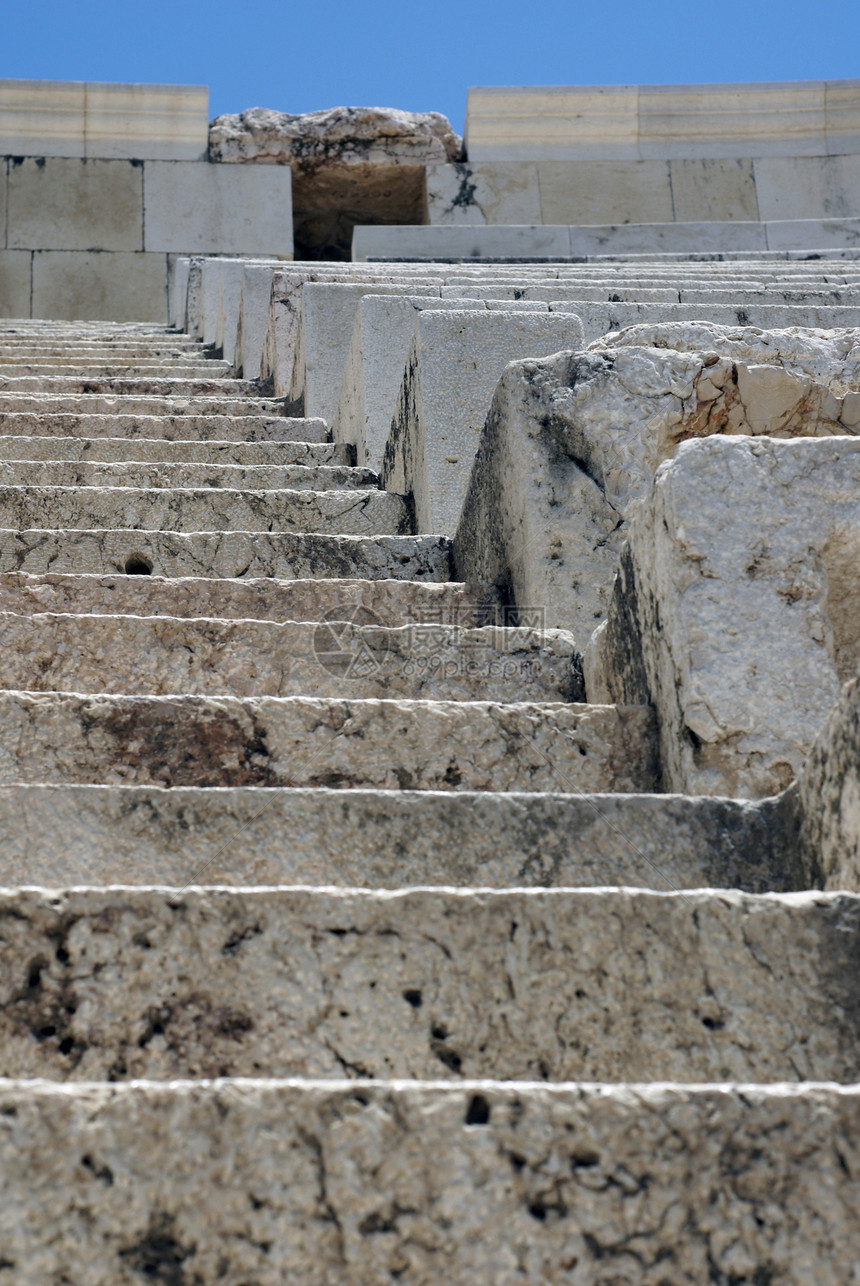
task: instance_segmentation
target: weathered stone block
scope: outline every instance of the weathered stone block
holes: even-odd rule
[[[764,220],[822,219],[843,218],[860,214],[860,155],[847,156],[761,157],[755,161],[755,176],[760,216]]]
[[[17,318],[27,318],[30,314],[31,265],[31,255],[28,251],[0,250],[0,317]]]
[[[589,160],[559,161],[543,160],[537,164],[541,209],[541,222],[546,224],[595,225],[647,224],[669,222],[678,216],[673,213],[673,192],[670,180],[668,162],[661,160]]]
[[[413,497],[417,530],[455,533],[468,486],[469,474],[495,386],[507,363],[529,351],[552,351],[578,343],[583,330],[578,315],[491,312],[485,311],[451,313],[427,311],[418,316],[383,464],[383,484],[391,490]]]
[[[693,222],[718,219],[725,220],[757,221],[768,217],[762,210],[758,187],[758,169],[750,159],[716,158],[712,159],[676,159],[669,162],[674,219],[683,222]],[[810,209],[808,214],[800,217],[808,217],[813,213]]]
[[[32,271],[32,316],[71,319],[107,319],[164,322],[167,316],[166,273],[166,255],[153,253],[92,253],[85,251],[58,251],[43,250],[34,252]]]
[[[144,169],[144,245],[147,250],[192,253],[201,251],[211,254],[261,254],[293,257],[291,174],[289,168],[276,166],[240,167],[204,163],[152,161]]]
[[[808,870],[827,889],[860,890],[860,683],[854,677],[844,687],[837,704],[822,726],[805,762],[796,786],[792,788],[796,795],[800,817],[802,849]],[[856,591],[840,608],[856,614]],[[860,670],[860,656],[855,659]]]
[[[625,701],[650,695],[659,713],[664,780],[670,790],[760,798],[780,791],[797,775],[846,679],[856,674],[860,658],[860,608],[856,567],[860,538],[860,441],[847,438],[777,442],[767,438],[716,438],[682,444],[673,460],[660,467],[653,488],[629,525],[629,547],[606,628],[595,639],[599,661],[586,675],[603,675],[588,689],[591,700],[623,691]]]
[[[143,251],[143,165],[127,160],[92,160],[45,157],[39,158],[12,158],[8,175],[7,244],[10,248],[45,250]],[[115,316],[89,312],[85,316]],[[122,269],[118,262],[115,269],[118,276]],[[57,317],[69,314],[53,313]]]
[[[426,176],[428,220],[430,224],[497,224],[534,225],[542,222],[541,202],[537,166],[532,162],[457,162],[428,165]]]

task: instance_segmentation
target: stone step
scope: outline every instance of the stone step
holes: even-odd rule
[[[123,462],[67,461],[50,459],[0,461],[0,486],[70,487],[128,487],[138,489],[192,489],[209,488],[247,491],[296,490],[367,490],[379,487],[378,474],[367,468],[325,465],[311,467],[303,464],[285,465],[266,464],[245,466],[228,464],[145,462],[129,460]]]
[[[69,1281],[131,1286],[147,1280],[177,1286],[223,1281],[227,1283],[382,1286],[396,1279],[418,1286],[531,1283],[672,1286],[676,1283],[777,1283],[781,1286],[845,1286],[856,1276],[856,1231],[860,1217],[857,1146],[860,1088],[831,1085],[511,1085],[493,1081],[446,1083],[240,1080],[67,1086],[15,1081],[0,1082],[0,1163],[4,1172],[4,1255],[17,1286]],[[230,1010],[206,1016],[206,1027],[230,1029]]]
[[[160,490],[118,487],[12,487],[0,485],[0,524],[7,528],[27,529],[42,523],[78,529],[117,527],[182,532],[301,532],[366,535],[407,533],[412,522],[404,499],[386,491],[317,492],[276,490],[246,491],[221,491],[211,488]]]
[[[232,368],[230,363],[215,361],[185,361],[162,359],[149,362],[141,361],[102,363],[88,362],[65,364],[53,361],[19,361],[0,354],[0,388],[23,377],[75,380],[88,383],[121,380],[179,379],[188,380],[226,377]]]
[[[157,360],[168,362],[175,360],[201,362],[209,360],[211,351],[201,344],[150,344],[121,342],[111,343],[65,343],[53,341],[33,341],[0,337],[0,360],[29,361],[33,360],[39,362],[61,360],[66,363],[87,364],[118,361],[124,362],[141,360],[148,364]]]
[[[271,577],[283,580],[314,578],[443,582],[452,579],[451,542],[440,536],[384,536],[362,537],[312,533],[220,531],[181,532],[100,528],[91,530],[43,529],[0,529],[0,572],[111,574],[126,571],[170,577],[240,578]]]
[[[353,466],[353,449],[346,444],[304,442],[220,440],[193,441],[185,439],[49,436],[27,436],[5,435],[0,430],[0,461],[61,461],[111,464],[122,461],[169,465],[233,466],[281,468],[300,465],[312,469],[323,466]]]
[[[94,375],[36,375],[5,376],[0,379],[0,388],[4,396],[10,393],[20,393],[34,395],[72,395],[79,394],[142,397],[150,396],[196,398],[204,397],[225,398],[260,398],[261,392],[256,382],[216,376],[200,378],[164,375],[130,377]]]
[[[0,388],[0,414],[28,414],[42,416],[53,414],[117,416],[196,417],[221,416],[233,418],[248,416],[267,419],[284,418],[284,401],[279,399],[250,396],[186,396],[150,395],[146,396],[87,393],[51,394],[15,393]]]
[[[858,895],[811,893],[755,895],[705,890],[665,893],[628,889],[412,890],[165,888],[117,888],[0,890],[3,937],[0,943],[0,1074],[77,1081],[220,1077],[351,1077],[611,1082],[773,1082],[821,1080],[850,1084],[860,1077],[860,1038],[854,1018]]]
[[[212,695],[289,697],[310,694],[323,698],[400,698],[445,701],[472,700],[534,702],[585,701],[580,659],[572,636],[561,630],[538,631],[515,627],[489,626],[477,629],[438,624],[391,627],[343,622],[284,622],[153,616],[0,613],[0,689],[128,695]]]
[[[790,810],[771,800],[754,807],[743,801],[648,794],[592,794],[313,789],[15,785],[0,787],[0,886],[19,884],[24,869],[29,886],[121,885],[338,886],[394,889],[400,887],[642,887],[665,891],[695,888],[734,888],[756,893],[801,889],[804,883]]]
[[[40,613],[191,617],[213,617],[236,620],[307,621],[339,621],[395,627],[410,624],[449,624],[468,629],[504,623],[498,592],[494,586],[395,580],[304,580],[184,578],[116,574],[108,576],[51,574],[39,576],[17,573],[0,573],[0,611],[22,615]]]
[[[652,791],[657,781],[655,724],[650,708],[558,704],[254,697],[126,696],[34,693],[0,691],[0,784],[21,783],[71,785],[121,784],[175,786],[321,786],[337,788],[588,793]]]
[[[156,414],[65,412],[38,412],[38,399],[26,399],[36,407],[22,413],[15,410],[0,411],[0,449],[4,436],[60,437],[70,435],[81,438],[145,439],[150,441],[237,442],[273,442],[328,443],[330,434],[322,419],[290,418],[276,413],[260,415],[253,411],[235,414],[184,412],[181,407],[165,415]],[[350,463],[353,450],[345,445],[336,448],[344,453],[342,463]]]

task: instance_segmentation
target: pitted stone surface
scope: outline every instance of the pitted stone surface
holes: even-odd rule
[[[101,462],[109,464],[125,461],[172,465],[183,464],[287,467],[300,464],[312,468],[320,466],[348,466],[352,464],[352,449],[346,444],[282,441],[165,439],[161,438],[85,437],[44,435],[27,437],[0,434],[0,461],[48,461]]]
[[[771,1280],[789,1286],[847,1286],[855,1272],[860,1195],[856,1178],[860,1106],[856,1089],[832,1086],[539,1085],[249,1081],[161,1085],[54,1086],[10,1081],[0,1085],[4,1171],[11,1176],[2,1215],[5,1251],[22,1286],[37,1286],[62,1272],[82,1275],[94,1286],[137,1286],[143,1274],[175,1266],[185,1279],[216,1280],[217,1273],[273,1286],[298,1275],[305,1286],[327,1286],[335,1280],[387,1286],[393,1275],[420,1286],[482,1282],[513,1286],[526,1279],[552,1286],[613,1281],[620,1286],[661,1286],[668,1281]],[[177,1139],[200,1141],[197,1147],[176,1148]]]
[[[387,627],[376,624],[200,619],[153,616],[36,614],[20,615],[0,612],[0,689],[141,695],[179,694],[289,697],[313,693],[319,697],[510,701],[583,701],[580,659],[571,635],[564,632],[489,626],[477,630],[435,623]]]
[[[810,751],[796,787],[801,820],[804,856],[809,868],[825,888],[857,890],[860,886],[860,683],[855,678],[846,685]]]
[[[279,532],[208,531],[186,532],[120,529],[36,529],[24,530],[0,529],[0,571],[47,572],[104,574],[124,571],[129,561],[145,561],[155,575],[236,578],[274,577],[292,579],[307,577],[447,581],[451,576],[450,543],[442,537],[382,536],[371,537]]]
[[[228,114],[217,117],[210,126],[210,158],[219,161],[271,161],[311,168],[335,162],[342,164],[425,164],[429,161],[458,160],[463,142],[453,131],[446,117],[436,112],[418,113],[379,108],[337,108],[297,115],[260,108],[254,108],[239,114]]]
[[[285,443],[307,446],[311,444],[328,444],[327,426],[321,420],[291,419],[281,416],[275,411],[261,413],[254,407],[237,405],[235,414],[184,412],[186,408],[173,406],[166,415],[159,414],[157,406],[140,415],[114,413],[98,398],[100,409],[83,407],[52,411],[48,403],[41,413],[38,408],[38,399],[26,399],[26,409],[3,409],[0,395],[0,446],[5,436],[44,436],[52,439],[70,435],[80,438],[139,441],[190,442],[199,449],[206,443]]]
[[[3,916],[0,1067],[4,1075],[80,1080],[255,1075],[267,1076],[488,1077],[517,1080],[800,1081],[816,1076],[851,1084],[860,1070],[860,1041],[853,1015],[858,899],[849,895],[802,894],[754,896],[702,890],[673,894],[628,890],[413,890],[394,893],[322,889],[119,889],[55,891],[24,890],[0,893]]]
[[[506,790],[584,792],[654,790],[657,780],[655,726],[649,708],[588,705],[302,698],[142,697],[0,692],[0,784],[17,783],[243,786],[306,786],[424,790]]]
[[[132,460],[120,462],[29,460],[4,461],[0,458],[0,486],[65,487],[122,487],[140,490],[163,489],[193,490],[209,487],[225,490],[256,491],[339,491],[368,490],[378,487],[378,476],[373,470],[339,466],[277,465],[243,465],[204,463],[141,462]]]

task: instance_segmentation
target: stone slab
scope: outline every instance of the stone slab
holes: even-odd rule
[[[576,314],[524,314],[482,311],[453,313],[426,311],[418,314],[390,436],[385,449],[382,477],[384,486],[400,494],[413,496],[417,531],[435,530],[452,535],[456,531],[472,465],[494,388],[507,362],[530,351],[556,351],[581,344],[582,326]]]
[[[131,695],[208,695],[292,697],[313,693],[317,698],[398,698],[441,701],[584,701],[580,660],[572,636],[564,632],[490,626],[476,629],[434,623],[388,627],[374,622],[284,622],[249,620],[188,619],[160,616],[38,614],[0,613],[0,688],[15,690]]]
[[[30,317],[31,268],[31,256],[28,251],[0,250],[0,318],[15,318]]]
[[[290,167],[283,166],[230,166],[205,163],[152,161],[144,167],[144,247],[153,251],[265,254],[292,258],[293,244]]]
[[[234,886],[293,885],[378,888],[427,887],[593,887],[608,885],[657,889],[732,888],[756,893],[801,889],[806,879],[797,859],[796,830],[776,807],[729,800],[661,795],[328,790],[321,789],[70,786],[0,786],[0,883],[13,886],[26,868],[28,883],[52,887],[117,884],[186,887],[190,882]]]
[[[750,158],[673,159],[669,164],[674,219],[681,222],[694,222],[708,220],[756,221],[768,217],[762,210],[757,180],[758,172]],[[810,208],[803,212],[807,217],[813,213]]]
[[[614,669],[624,693],[647,686],[660,713],[663,772],[669,789],[750,797],[777,794],[798,773],[840,692],[842,682],[856,675],[860,653],[855,569],[860,537],[860,441],[843,437],[779,442],[769,438],[711,438],[682,444],[673,460],[660,467],[652,491],[629,526],[629,551],[616,587],[606,648],[607,673]]]
[[[576,87],[535,88],[471,87],[468,92],[464,140],[469,161],[508,161],[624,157],[638,157],[638,112],[639,90],[634,86]]]
[[[553,227],[534,225],[500,227],[484,226],[416,226],[398,225],[384,226],[358,225],[353,232],[352,253],[353,262],[363,262],[376,259],[474,259],[498,257],[512,259],[540,256],[551,259],[564,259],[570,257],[570,238],[567,226]]]
[[[74,461],[47,459],[9,461],[0,458],[0,485],[12,486],[111,487],[128,487],[136,489],[199,489],[204,487],[242,491],[307,490],[316,492],[365,490],[377,487],[378,477],[372,470],[325,464],[317,466],[302,464],[224,464],[126,460],[121,462]]]
[[[0,529],[0,571],[111,574],[124,571],[129,562],[148,564],[154,575],[229,578],[274,577],[280,579],[322,578],[395,579],[440,582],[451,578],[450,543],[441,536],[378,536],[370,537],[297,533],[262,533],[206,531],[187,534],[169,531],[117,529],[78,530],[41,528],[29,530]]]
[[[185,578],[168,579],[160,576],[72,576],[53,573],[42,576],[0,572],[0,611],[23,615],[43,612],[62,613],[124,614],[136,616],[207,617],[218,619],[322,622],[337,621],[393,627],[409,624],[452,625],[466,630],[504,622],[497,593],[492,586],[398,580],[304,580]]]
[[[796,785],[786,795],[796,794],[804,860],[816,881],[825,888],[855,890],[860,886],[860,772],[860,701],[857,678],[852,678],[844,687],[837,702],[812,746]]]
[[[515,163],[474,162],[436,163],[427,166],[426,177],[428,220],[430,224],[501,224],[536,225],[542,222],[541,200],[537,164],[524,161]]]
[[[33,254],[32,279],[32,313],[34,317],[56,317],[70,319],[140,320],[162,322],[166,320],[166,259],[163,254],[145,253],[40,250]]]
[[[22,783],[187,786],[323,786],[341,788],[592,792],[654,790],[657,773],[654,719],[648,707],[409,700],[92,695],[0,692],[0,784]]]
[[[7,208],[7,245],[11,248],[42,250],[117,251],[143,251],[143,165],[129,160],[89,160],[51,157],[29,158],[12,158],[9,166]]]
[[[351,466],[352,449],[346,444],[275,441],[152,439],[142,437],[116,438],[107,436],[86,438],[52,435],[47,430],[40,436],[16,436],[0,432],[0,461],[73,461],[82,463],[132,461],[171,465],[182,464],[252,467],[267,466],[284,468],[296,465],[306,466],[311,470],[323,466]]]
[[[678,216],[674,213],[673,192],[668,162],[661,160],[635,161],[590,160],[564,161],[542,160],[537,165],[542,223],[552,225],[671,223]],[[506,219],[498,222],[514,222]]]
[[[604,1279],[658,1286],[672,1272],[678,1281],[770,1277],[784,1286],[847,1286],[854,1274],[858,1205],[857,1164],[858,1092],[830,1085],[776,1086],[600,1085],[252,1082],[68,1086],[3,1082],[4,1243],[22,1286],[38,1286],[61,1273],[89,1276],[95,1286],[133,1286],[165,1264],[193,1281],[225,1277],[276,1286],[297,1273],[305,1286],[326,1286],[335,1278],[381,1286],[398,1274],[415,1286],[483,1281],[509,1286],[528,1275],[548,1286],[571,1281],[571,1260],[584,1282]]]
[[[95,439],[180,441],[203,444],[233,443],[327,445],[328,429],[322,420],[282,417],[277,404],[271,403],[271,414],[259,414],[259,404],[236,402],[236,415],[221,413],[225,405],[231,411],[233,403],[210,402],[205,399],[142,399],[87,395],[80,398],[9,396],[0,395],[0,435],[59,437],[71,434]],[[55,408],[40,413],[40,407]],[[143,408],[139,413],[133,411],[135,406]]]
[[[86,84],[82,82],[69,82],[25,80],[2,80],[0,84],[0,155],[81,157],[85,155]]]
[[[495,891],[416,889],[399,892],[283,888],[3,890],[0,1070],[6,1075],[82,1082],[224,1076],[451,1079],[489,1077],[507,1080],[772,1082],[819,1077],[849,1085],[857,1079],[860,1044],[852,1015],[856,956],[847,938],[857,932],[858,898],[848,894],[747,895],[703,890],[672,894],[624,889]]]
[[[379,490],[340,492],[284,491],[225,491],[209,488],[161,490],[127,487],[7,487],[0,485],[0,524],[17,529],[33,528],[38,522],[50,522],[52,526],[82,529],[124,527],[131,529],[183,532],[326,532],[364,536],[379,534],[405,534],[410,525],[407,507],[401,497]]]
[[[840,156],[780,157],[760,158],[755,163],[755,180],[761,218],[766,220],[825,219],[855,216],[860,212],[860,155]]]

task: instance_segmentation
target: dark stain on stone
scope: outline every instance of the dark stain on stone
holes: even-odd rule
[[[137,1242],[119,1252],[119,1257],[126,1262],[131,1269],[141,1275],[145,1280],[158,1283],[162,1286],[202,1286],[202,1280],[197,1273],[190,1277],[182,1265],[196,1252],[196,1244],[186,1248],[176,1237],[174,1217],[162,1212],[154,1212],[150,1220],[149,1229]]]

